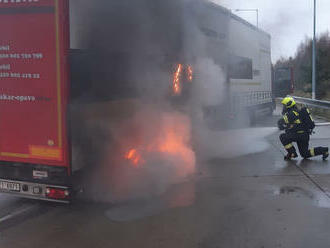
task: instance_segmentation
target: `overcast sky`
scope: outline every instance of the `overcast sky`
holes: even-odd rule
[[[299,44],[302,41],[307,37],[312,37],[313,31],[313,0],[212,0],[215,2],[229,9],[242,9],[246,8],[259,9],[259,26],[272,35],[272,58],[274,63],[280,56],[288,57],[294,55]],[[322,33],[330,29],[330,0],[317,0],[317,33]],[[236,14],[254,24],[256,24],[256,12],[236,12],[232,11]]]

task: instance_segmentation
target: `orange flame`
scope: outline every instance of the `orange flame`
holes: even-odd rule
[[[154,158],[161,158],[166,161],[169,161],[176,169],[176,175],[180,176],[188,174],[193,172],[195,167],[195,157],[193,152],[189,145],[190,139],[190,123],[187,117],[176,114],[163,114],[160,121],[158,129],[152,136],[146,135],[142,142],[136,145],[137,149],[131,149],[126,153],[125,158],[130,161],[135,168],[142,168],[143,166],[147,166],[147,161],[153,161]]]
[[[182,71],[182,64],[178,64],[178,66],[174,74],[173,85],[173,91],[174,95],[178,95],[181,94],[181,84],[180,79]]]
[[[131,161],[134,166],[135,167],[139,167],[139,164],[144,162],[142,161],[144,161],[140,153],[135,149],[131,149],[125,156],[126,159]]]
[[[193,71],[192,66],[189,65],[187,68],[187,73],[188,81],[191,82],[192,82],[193,78]]]

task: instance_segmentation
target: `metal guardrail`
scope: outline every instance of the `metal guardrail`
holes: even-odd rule
[[[300,97],[292,96],[296,101],[296,102],[300,104],[304,104],[308,106],[324,109],[330,109],[330,101],[312,100],[314,99]],[[278,99],[282,99],[284,98],[280,98]]]
[[[242,92],[234,94],[231,97],[231,102],[232,112],[236,112],[245,107],[249,107],[261,104],[270,103],[273,101],[272,95],[272,91],[254,91],[250,92]]]
[[[293,98],[297,101],[296,102],[310,106],[325,109],[330,109],[330,101],[312,100],[314,99],[299,97],[295,97]]]

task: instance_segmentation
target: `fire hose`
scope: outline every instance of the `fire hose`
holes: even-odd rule
[[[318,122],[314,123],[315,125],[315,127],[330,126],[330,122]],[[314,134],[315,132],[312,130],[310,130],[310,134]],[[283,127],[283,129],[281,129],[279,126],[280,130],[285,130],[286,128]]]
[[[330,122],[325,122],[323,123],[315,123],[315,126],[330,126]]]

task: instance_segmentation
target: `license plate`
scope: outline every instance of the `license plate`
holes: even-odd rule
[[[15,183],[3,181],[0,181],[0,190],[13,191],[18,191],[16,192],[20,191],[20,185],[19,183]]]

